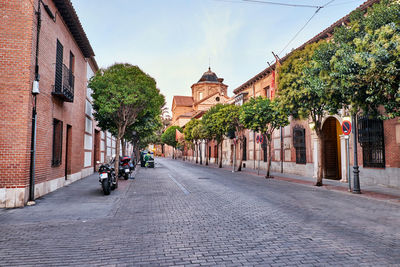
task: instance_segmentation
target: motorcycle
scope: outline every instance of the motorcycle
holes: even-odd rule
[[[114,168],[109,164],[102,164],[99,168],[99,182],[101,183],[104,194],[105,195],[109,195],[111,192],[112,189],[113,191],[116,187],[116,181]]]
[[[131,175],[132,169],[131,162],[131,158],[127,156],[123,156],[125,157],[120,157],[119,172],[119,177],[121,177],[123,176],[125,180],[128,180]]]

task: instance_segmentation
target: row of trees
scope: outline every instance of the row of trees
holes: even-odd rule
[[[120,150],[120,144],[122,144],[122,154],[126,155],[126,142],[131,142],[134,146],[136,153],[138,157],[138,150],[157,140],[157,133],[163,127],[162,116],[162,108],[165,104],[165,99],[156,86],[156,81],[137,66],[126,64],[115,64],[105,69],[101,69],[91,79],[88,86],[93,90],[92,96],[93,100],[94,116],[100,128],[104,131],[109,131],[112,135],[116,137],[116,152],[115,169],[118,173],[118,169]]]
[[[280,127],[284,126],[288,124],[288,116],[280,106],[277,101],[272,101],[267,98],[257,97],[259,98],[252,98],[242,106],[231,105],[227,104],[218,104],[214,106],[204,114],[201,120],[197,119],[193,119],[185,125],[184,134],[185,145],[197,151],[196,158],[196,164],[199,157],[202,165],[201,148],[201,144],[204,139],[207,147],[212,139],[217,143],[219,153],[217,158],[217,162],[220,168],[222,167],[222,142],[225,137],[236,138],[240,149],[238,154],[240,155],[237,171],[241,171],[242,161],[242,153],[244,137],[244,130],[249,129],[262,134],[265,138],[268,150],[268,160],[266,177],[270,178],[270,170],[272,155],[271,151],[272,145],[272,135],[273,131]],[[206,165],[208,165],[208,149],[206,152]]]
[[[321,41],[307,45],[304,49],[293,52],[279,69],[279,86],[278,95],[282,108],[286,109],[288,114],[296,118],[307,119],[311,120],[315,126],[315,131],[319,141],[319,160],[317,185],[322,185],[323,155],[323,148],[322,119],[328,114],[337,114],[340,109],[348,110],[355,117],[361,113],[367,116],[385,119],[400,116],[400,5],[398,1],[384,0],[368,9],[367,15],[359,10],[355,11],[350,15],[348,24],[336,28],[331,39]]]

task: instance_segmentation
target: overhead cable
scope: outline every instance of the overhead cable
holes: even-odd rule
[[[281,55],[287,48],[297,37],[304,29],[310,22],[318,13],[321,9],[326,7],[330,4],[336,0],[331,0],[324,5],[319,7],[307,21],[301,28],[294,36],[285,46],[279,53],[278,55]]]

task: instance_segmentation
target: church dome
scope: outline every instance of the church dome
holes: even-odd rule
[[[210,66],[208,70],[208,71],[203,74],[203,75],[198,82],[198,83],[203,82],[214,82],[218,83],[219,81],[218,77],[217,76],[214,72],[211,71]]]

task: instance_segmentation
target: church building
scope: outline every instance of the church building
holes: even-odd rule
[[[174,96],[172,106],[172,125],[176,125],[182,127],[193,118],[199,118],[209,109],[213,106],[220,103],[221,104],[227,103],[230,99],[227,95],[227,85],[223,83],[224,78],[218,78],[216,74],[209,68],[208,71],[203,74],[199,81],[191,86],[192,92],[192,96]]]

